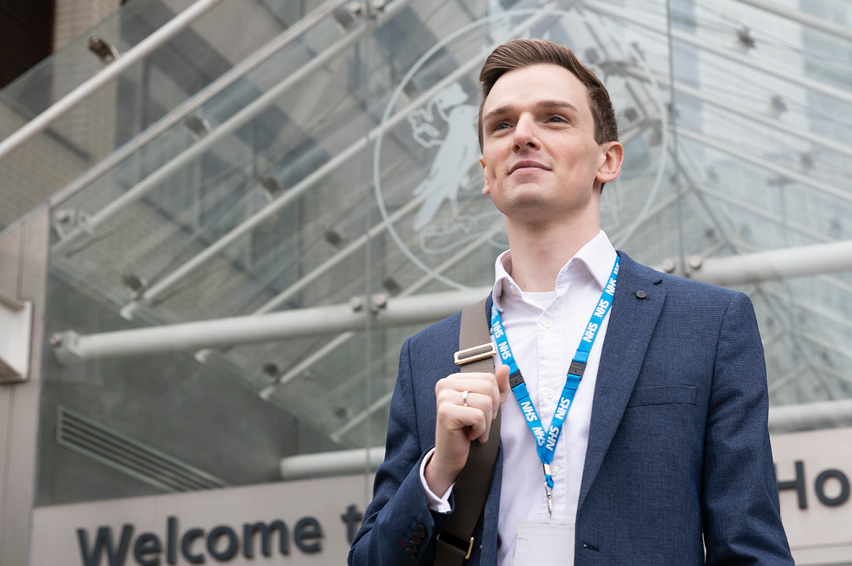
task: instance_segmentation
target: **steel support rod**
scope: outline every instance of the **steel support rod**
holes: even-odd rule
[[[204,104],[319,23],[331,16],[350,0],[329,0],[282,32],[275,38],[222,75],[213,82],[169,113],[107,156],[48,199],[50,204],[55,207],[104,174],[122,161],[198,109]]]
[[[845,399],[801,404],[770,407],[768,425],[770,433],[783,433],[846,426],[852,425],[852,399]]]
[[[852,270],[852,241],[836,242],[734,255],[730,256],[704,259],[700,267],[690,272],[690,278],[721,286],[728,286],[779,280],[796,277],[818,275]]]
[[[385,231],[389,223],[393,223],[400,219],[420,205],[423,197],[417,197],[398,210],[389,217],[387,222],[381,222],[373,226],[367,233],[359,237],[321,264],[292,284],[258,309],[254,314],[264,314],[272,311],[285,302],[343,261],[362,248],[368,240],[375,238]]]
[[[45,129],[56,120],[74,108],[163,45],[217,5],[223,0],[197,0],[194,4],[173,18],[146,38],[38,115],[0,143],[0,159]]]
[[[813,178],[765,159],[744,153],[738,148],[700,133],[678,126],[677,131],[679,136],[697,141],[703,145],[708,146],[737,158],[774,172],[788,179],[811,187],[822,192],[845,201],[852,202],[852,194],[828,183]]]
[[[716,107],[736,114],[769,127],[782,131],[798,138],[806,140],[833,151],[852,157],[852,147],[836,140],[770,117],[758,112],[724,100],[717,96],[712,95],[676,80],[674,87],[676,91]]]
[[[106,221],[131,204],[135,202],[206,152],[225,137],[236,131],[269,107],[287,91],[302,80],[308,77],[345,49],[358,41],[368,28],[367,24],[362,24],[272,88],[244,107],[211,132],[192,145],[95,213],[90,215],[63,239],[53,246],[54,253],[62,253],[83,234],[94,235]],[[287,196],[289,191],[271,203],[268,208],[274,207],[276,203]]]
[[[279,377],[278,381],[261,390],[259,396],[267,401],[276,388],[284,385],[294,379],[306,370],[354,337],[357,332],[349,331],[341,334],[325,344],[301,361],[295,366]],[[411,296],[434,279],[436,273],[443,273],[485,243],[503,228],[499,227],[491,229],[443,262],[431,272],[426,274],[413,284],[400,293],[399,297]]]
[[[852,92],[846,91],[801,75],[794,74],[789,67],[781,67],[768,62],[759,61],[733,49],[720,46],[712,42],[684,31],[673,28],[671,32],[673,38],[705,51],[777,77],[783,80],[788,81],[852,104]],[[582,5],[593,11],[610,17],[617,20],[628,22],[665,35],[667,31],[665,24],[644,16],[628,13],[624,8],[607,4],[598,0],[583,0]]]
[[[479,300],[489,292],[490,288],[477,288],[466,291],[457,291],[388,299],[386,305],[372,313],[369,303],[357,310],[346,304],[300,309],[261,315],[252,315],[111,332],[81,336],[71,330],[54,336],[51,340],[58,344],[55,351],[59,360],[63,363],[177,352],[308,337],[350,330],[363,330],[368,316],[372,317],[372,327],[377,328],[433,322],[446,317]]]
[[[796,22],[819,31],[850,41],[852,41],[852,30],[846,27],[812,15],[781,5],[776,2],[765,0],[735,0],[737,1],[777,15]]]
[[[385,447],[371,447],[367,455],[364,449],[356,449],[292,456],[281,459],[279,465],[280,475],[283,480],[291,480],[306,479],[325,476],[334,476],[358,474],[363,474],[368,457],[370,471],[374,472],[383,461],[385,456]]]

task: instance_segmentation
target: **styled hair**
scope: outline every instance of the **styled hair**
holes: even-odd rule
[[[550,41],[539,39],[517,39],[497,47],[487,58],[481,70],[479,79],[482,99],[479,108],[478,131],[480,150],[483,146],[482,113],[485,101],[497,80],[506,73],[518,69],[538,64],[553,64],[567,69],[586,87],[589,97],[589,103],[594,123],[594,139],[599,145],[609,141],[618,141],[618,128],[614,109],[607,90],[599,78],[579,61],[571,49]]]

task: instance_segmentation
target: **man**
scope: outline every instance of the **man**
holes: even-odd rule
[[[496,409],[504,402],[499,456],[469,563],[506,566],[523,562],[531,544],[538,553],[553,546],[552,564],[681,565],[793,564],[779,517],[776,483],[766,423],[768,407],[763,354],[752,306],[746,295],[655,272],[615,252],[598,223],[600,189],[619,174],[623,155],[611,102],[603,84],[566,48],[541,40],[517,40],[495,49],[479,74],[483,96],[479,126],[485,189],[505,218],[511,248],[497,259],[491,321],[498,347],[514,356],[495,355],[496,373],[456,373],[452,353],[458,349],[459,314],[410,337],[403,349],[389,423],[386,460],[377,472],[374,496],[349,556],[350,565],[433,563],[435,540],[454,508],[453,483],[466,462],[471,441],[486,441]],[[509,367],[514,360],[518,369],[509,392]],[[562,387],[573,379],[575,397]],[[530,398],[518,386],[520,373]],[[583,372],[572,361],[586,364]]]

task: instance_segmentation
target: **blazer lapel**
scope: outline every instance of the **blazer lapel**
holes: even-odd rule
[[[597,377],[590,426],[589,438],[578,504],[578,513],[597,474],[622,417],[640,371],[654,329],[666,297],[666,291],[657,285],[663,277],[646,278],[637,273],[638,265],[623,253],[619,253],[621,265],[614,299],[601,356]]]

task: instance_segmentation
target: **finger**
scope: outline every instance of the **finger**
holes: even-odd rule
[[[495,379],[496,379],[500,397],[499,404],[502,404],[506,399],[510,390],[509,383],[509,377],[510,371],[508,365],[502,365],[495,373]]]
[[[487,433],[490,422],[488,416],[491,412],[485,413],[479,408],[470,406],[466,407],[459,404],[444,404],[438,408],[438,426],[450,431],[460,431],[471,441],[476,439]]]
[[[475,377],[465,378],[460,378],[454,375],[438,381],[436,384],[436,396],[440,399],[442,395],[448,392],[457,394],[452,400],[457,400],[459,395],[465,390],[486,395],[491,395],[493,389],[496,389],[496,383],[492,374],[478,373],[476,374],[467,374]]]

